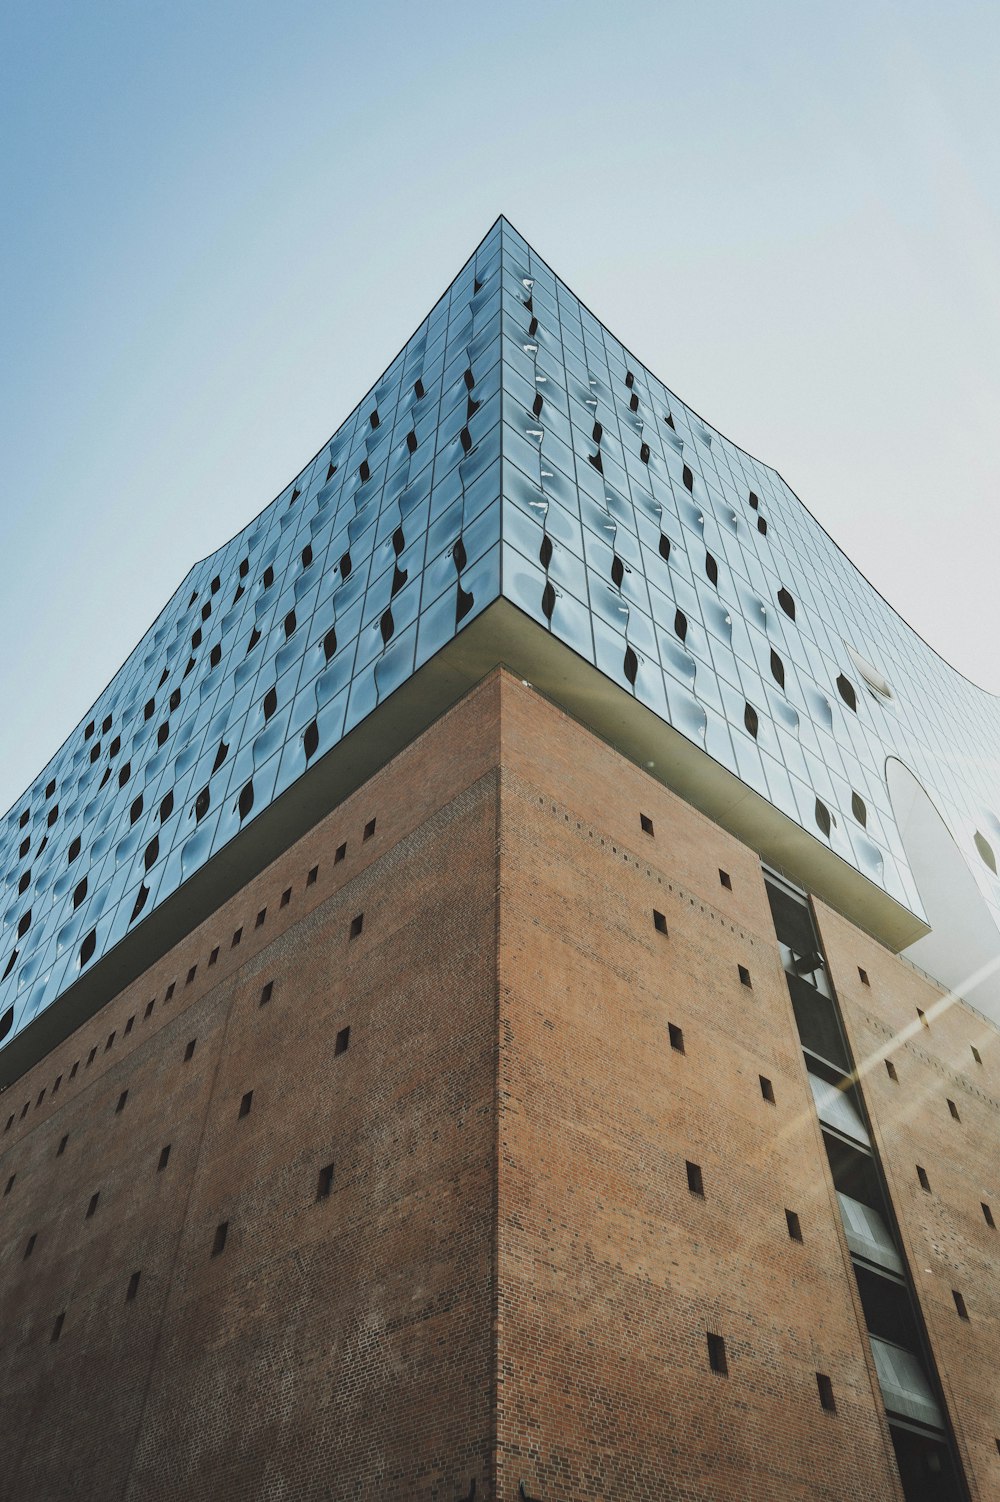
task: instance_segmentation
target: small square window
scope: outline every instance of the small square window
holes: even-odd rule
[[[208,967],[210,968],[216,965],[218,961],[220,950],[218,946],[215,946],[211,952],[208,961]]]
[[[334,1176],[334,1164],[330,1163],[319,1169],[316,1194],[317,1201],[330,1197]]]
[[[194,981],[197,970],[197,965],[192,965],[187,973],[185,984],[189,985]]]
[[[867,972],[860,965],[858,968],[858,972],[861,983],[867,987],[870,987],[870,981]]]
[[[213,1257],[219,1256],[223,1251],[226,1244],[228,1233],[228,1222],[222,1222],[216,1228],[213,1240],[212,1253]]]
[[[127,1089],[121,1093],[115,1108],[115,1114],[120,1114],[124,1109],[128,1096],[128,1091]]]
[[[144,1010],[144,1020],[148,1020],[152,1013],[155,1005],[155,998],[148,1002]]]
[[[376,818],[372,818],[365,825],[363,836],[363,841],[366,841],[375,835],[376,823]]]
[[[315,866],[308,871],[306,883],[307,887],[315,884],[318,878],[318,866]]]
[[[131,1015],[127,1020],[124,1030],[124,1036],[128,1036],[133,1029],[135,1021],[135,1016]]]
[[[292,894],[292,888],[287,888],[282,894],[280,902],[280,907],[283,908],[289,905]]]
[[[190,1039],[185,1049],[184,1058],[185,1062],[190,1061],[194,1054],[196,1045],[196,1039]]]
[[[335,1056],[340,1055],[348,1049],[350,1036],[350,1027],[348,1026],[337,1032],[335,1044]]]
[[[131,1302],[136,1298],[138,1290],[141,1275],[139,1271],[136,1271],[131,1274],[126,1293],[126,1302]]]
[[[800,1220],[797,1213],[786,1208],[785,1213],[789,1238],[802,1242],[803,1238],[801,1228]]]
[[[654,827],[652,819],[645,814],[640,813],[640,822],[642,832],[650,836],[654,836]]]
[[[694,1194],[704,1197],[703,1177],[700,1165],[686,1160],[686,1172],[689,1191]]]
[[[266,907],[258,912],[255,921],[255,928],[260,928],[264,924],[266,917]]]
[[[334,864],[337,864],[341,862],[346,858],[347,848],[346,841],[337,847],[334,859]]]
[[[991,1206],[985,1202],[981,1202],[981,1207],[986,1224],[992,1229],[996,1228]]]
[[[168,986],[165,993],[165,1001],[170,1001],[174,995],[176,982],[171,982]]]
[[[728,890],[732,890],[732,881],[729,873],[726,871],[720,868],[719,873],[720,883],[722,887]]]
[[[243,929],[241,927],[234,931],[231,943],[231,948],[238,947],[241,941]]]
[[[724,1337],[713,1333],[707,1333],[707,1341],[708,1355],[711,1370],[721,1375],[728,1375],[728,1364]]]
[[[924,1168],[920,1165],[916,1165],[916,1170],[919,1182],[921,1187],[925,1192],[930,1193],[931,1189],[928,1176]]]
[[[169,1160],[171,1149],[171,1145],[167,1143],[161,1150],[159,1157],[157,1168],[157,1172],[163,1171],[166,1167]]]
[[[898,1077],[896,1069],[892,1061],[890,1060],[885,1060],[885,1065],[888,1077],[895,1083],[898,1083]]]
[[[825,1410],[833,1413],[837,1412],[831,1379],[823,1373],[816,1373],[816,1379],[821,1405]]]
[[[100,1192],[98,1191],[91,1196],[85,1218],[91,1218],[95,1213],[99,1203]]]
[[[759,1075],[759,1082],[762,1096],[765,1101],[772,1104],[776,1103],[772,1082],[766,1077]]]
[[[242,1119],[249,1114],[252,1106],[253,1092],[252,1090],[245,1093],[242,1098],[239,1109],[239,1119]]]
[[[364,918],[364,914],[360,913],[353,918],[350,927],[350,939],[354,939],[360,935],[362,931]]]
[[[273,993],[273,981],[268,981],[263,987],[260,996],[259,1005],[264,1006],[270,1001]]]
[[[977,1064],[982,1065],[982,1059],[978,1048],[974,1045],[970,1045],[972,1054],[974,1059]]]
[[[967,1321],[970,1319],[963,1295],[957,1290],[952,1290],[953,1299],[955,1304],[956,1310],[960,1318]]]
[[[685,1053],[683,1030],[674,1024],[668,1023],[668,1033],[671,1048],[680,1053]]]
[[[744,987],[752,989],[752,983],[750,973],[746,966],[739,964],[738,967],[739,978],[741,983]]]
[[[959,1112],[956,1103],[952,1100],[948,1098],[947,1103],[951,1117],[957,1121],[961,1120]]]
[[[666,935],[668,931],[666,919],[663,913],[653,909],[653,920],[656,931]]]
[[[57,1149],[56,1156],[60,1156],[64,1154],[68,1141],[68,1133],[61,1138]]]

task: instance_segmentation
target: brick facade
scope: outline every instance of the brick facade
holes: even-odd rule
[[[756,855],[510,675],[497,671],[0,1098],[0,1230],[0,1377],[7,1442],[0,1497],[15,1499],[451,1499],[535,1497],[550,1502],[644,1499],[893,1499],[902,1495]],[[995,1238],[980,1207],[995,1191],[997,1033],[959,1003],[936,1014],[939,991],[828,908],[817,913],[856,1060],[891,1045],[898,1084],[878,1060],[862,1081],[973,1495],[986,1499],[999,1490]],[[709,1369],[707,1335],[724,1338],[728,1376]],[[821,1407],[816,1373],[830,1377],[837,1412]],[[957,1316],[951,1289],[964,1292],[970,1319]],[[702,1194],[689,1189],[687,1163],[700,1168]],[[930,1195],[915,1182],[914,1161],[929,1173]]]

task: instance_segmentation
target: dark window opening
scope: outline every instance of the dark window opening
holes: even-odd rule
[[[785,1213],[788,1234],[790,1238],[800,1242],[803,1241],[800,1219],[797,1213],[786,1208]]]
[[[216,1228],[213,1240],[212,1252],[211,1254],[214,1258],[222,1253],[226,1244],[228,1233],[228,1222],[222,1222]]]
[[[185,984],[189,985],[194,981],[197,970],[197,964],[191,966],[187,974]]]
[[[860,965],[858,968],[858,972],[861,983],[866,986],[870,986],[870,981],[867,972]]]
[[[974,1059],[977,1064],[982,1065],[982,1059],[978,1048],[974,1045],[970,1045],[972,1054]]]
[[[37,1233],[31,1233],[26,1244],[23,1260],[27,1260],[32,1254],[37,1241]]]
[[[53,1326],[51,1337],[51,1343],[57,1343],[59,1340],[65,1319],[65,1312],[60,1312],[56,1317]]]
[[[245,1093],[241,1100],[238,1114],[240,1119],[245,1118],[250,1112],[252,1106],[253,1092],[252,1090]]]
[[[157,1172],[163,1171],[166,1167],[168,1163],[172,1145],[168,1144],[162,1148],[159,1158],[157,1168]]]
[[[131,1274],[126,1293],[126,1302],[134,1301],[137,1294],[141,1275],[139,1271],[136,1271]]]
[[[653,910],[653,920],[656,931],[666,935],[668,931],[665,915],[657,910]]]
[[[88,1205],[85,1218],[91,1218],[95,1213],[98,1206],[100,1191],[97,1191],[92,1195]]]
[[[653,822],[646,814],[640,814],[640,819],[641,829],[646,835],[654,836],[654,827]]]
[[[767,1102],[775,1104],[776,1100],[771,1080],[761,1075],[759,1081],[762,1097]]]
[[[841,697],[850,709],[856,712],[857,708],[856,694],[853,686],[845,676],[841,673],[835,682]]]
[[[196,1046],[196,1039],[190,1039],[185,1049],[184,1058],[185,1062],[190,1061],[194,1054]]]
[[[359,913],[352,919],[350,927],[350,939],[354,939],[360,935],[362,931],[364,918],[364,913]]]
[[[316,1194],[317,1201],[330,1197],[334,1178],[334,1164],[330,1163],[319,1169]]]
[[[213,948],[208,959],[208,967],[210,968],[217,964],[220,951],[219,946]]]
[[[896,1069],[892,1061],[886,1059],[885,1065],[888,1076],[894,1083],[898,1083],[898,1077]]]
[[[148,1020],[155,1006],[155,999],[148,1002],[144,1010],[144,1020]]]
[[[3,1192],[5,1198],[11,1191],[15,1182],[16,1177],[16,1173],[11,1175],[7,1182]]]
[[[135,1017],[134,1014],[128,1018],[125,1026],[123,1036],[128,1036],[133,1029],[135,1021]]]
[[[335,1057],[348,1050],[350,1037],[350,1025],[337,1032],[335,1044]]]
[[[703,1175],[700,1165],[686,1160],[685,1167],[689,1191],[693,1194],[704,1197]]]
[[[668,1031],[670,1047],[681,1054],[685,1053],[683,1030],[678,1026],[672,1023],[668,1023]]]
[[[728,1366],[725,1342],[723,1336],[713,1333],[707,1333],[707,1345],[709,1361],[711,1370],[721,1375],[728,1375]]]
[[[283,908],[289,905],[292,894],[292,888],[287,888],[282,894],[279,906]]]
[[[969,1316],[966,1304],[962,1293],[957,1290],[952,1290],[952,1294],[958,1316],[964,1320],[969,1321]]]
[[[266,907],[258,912],[255,921],[255,928],[260,928],[264,924],[266,917]]]
[[[916,1011],[917,1016],[922,1026],[929,1028],[930,1025],[923,1010],[918,1007]]]
[[[121,1093],[115,1108],[115,1114],[120,1114],[124,1109],[128,1096],[128,1090],[126,1090]]]
[[[996,1229],[994,1217],[990,1205],[986,1202],[981,1202],[981,1207],[986,1224],[992,1229]]]
[[[925,1169],[921,1165],[916,1165],[916,1169],[918,1180],[922,1189],[928,1193],[932,1192],[928,1176]]]
[[[242,928],[238,928],[233,935],[231,943],[231,948],[235,948],[240,944],[243,932]]]
[[[732,890],[732,882],[729,873],[720,868],[719,871],[720,884],[728,890]]]
[[[64,1154],[68,1141],[68,1133],[61,1138],[61,1139],[57,1149],[56,1156],[60,1156]]]
[[[796,613],[796,608],[794,599],[788,590],[783,586],[778,590],[777,598],[780,605],[784,612],[794,621]]]
[[[825,1411],[836,1413],[836,1406],[831,1379],[826,1374],[816,1373],[816,1379],[821,1405]]]
[[[746,966],[739,964],[738,967],[739,978],[742,985],[747,988],[752,989],[752,982],[749,970]]]
[[[959,1112],[956,1103],[952,1100],[948,1098],[947,1103],[951,1117],[957,1121],[961,1120]]]
[[[346,842],[338,846],[335,853],[334,864],[339,863],[345,859],[347,851],[347,846]]]
[[[165,1001],[171,1000],[175,991],[175,982],[171,982],[168,986],[165,993]]]
[[[270,980],[262,988],[259,1001],[260,1006],[267,1004],[271,999],[273,992],[274,981]]]
[[[376,818],[372,818],[365,825],[363,836],[363,841],[369,839],[374,835],[376,826]]]

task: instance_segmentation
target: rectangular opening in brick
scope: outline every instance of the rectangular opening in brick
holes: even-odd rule
[[[109,1051],[114,1043],[116,1035],[115,1031],[112,1031],[107,1040],[105,1047],[105,1051]]]
[[[212,949],[209,957],[208,964],[209,968],[213,967],[218,961],[220,950],[218,946],[217,946]]]
[[[652,819],[645,814],[640,813],[640,822],[642,832],[650,836],[654,836],[654,827]]]
[[[316,1199],[321,1200],[330,1196],[334,1177],[334,1164],[330,1163],[319,1169],[317,1182]]]
[[[90,1051],[87,1059],[87,1063],[86,1067],[90,1067],[95,1059],[97,1051],[97,1047],[93,1046]]]
[[[258,911],[255,921],[255,928],[260,928],[264,923],[266,919],[266,907]]]
[[[335,1056],[340,1055],[348,1049],[350,1038],[350,1025],[338,1031],[335,1042]]]
[[[786,1208],[785,1213],[788,1234],[790,1238],[800,1242],[803,1240],[800,1221],[799,1217],[797,1213]]]
[[[273,993],[273,981],[268,981],[262,988],[259,1001],[260,1007],[265,1005],[271,1000]]]
[[[192,965],[187,973],[185,984],[189,985],[194,981],[197,971],[197,965]]]
[[[161,1150],[159,1157],[157,1168],[158,1172],[163,1171],[166,1167],[169,1160],[171,1149],[171,1145],[167,1143]]]
[[[956,1103],[952,1100],[948,1098],[947,1103],[951,1117],[956,1121],[960,1121],[960,1115]]]
[[[748,968],[742,964],[738,964],[738,968],[739,978],[742,985],[747,988],[752,988],[752,983],[750,973]]]
[[[360,935],[362,931],[364,919],[364,913],[359,913],[352,919],[350,927],[350,939],[354,939]]]
[[[292,894],[292,888],[288,888],[283,891],[280,902],[280,907],[283,908],[289,905]]]
[[[771,1080],[761,1075],[759,1081],[762,1097],[767,1102],[775,1104],[775,1096]]]
[[[982,1059],[978,1048],[974,1045],[970,1045],[972,1054],[975,1062],[980,1065],[982,1065]]]
[[[919,1182],[922,1189],[926,1192],[930,1192],[931,1188],[928,1176],[923,1166],[917,1165],[916,1170]]]
[[[14,1185],[16,1177],[16,1173],[10,1175],[3,1192],[5,1197],[10,1193]]]
[[[23,1260],[27,1260],[32,1254],[36,1244],[37,1238],[37,1233],[32,1233],[29,1237],[26,1244]]]
[[[240,945],[242,937],[243,930],[242,927],[235,930],[232,937],[231,945],[232,949]]]
[[[51,1335],[51,1343],[55,1343],[59,1340],[65,1319],[65,1312],[60,1312],[55,1319]]]
[[[922,1026],[929,1028],[930,1025],[923,1010],[919,1008],[916,1008],[916,1014]]]
[[[732,882],[730,874],[726,871],[720,868],[718,872],[721,886],[728,890],[732,890]]]
[[[120,1114],[124,1109],[128,1096],[128,1090],[124,1090],[121,1094],[117,1102],[115,1109],[115,1114]]]
[[[661,912],[653,909],[653,920],[656,931],[666,935],[668,931],[665,915]]]
[[[165,993],[165,1001],[171,1000],[175,991],[176,982],[171,982],[168,986]]]
[[[252,1106],[253,1092],[252,1090],[245,1093],[242,1098],[239,1109],[239,1118],[242,1119],[248,1115]]]
[[[686,1171],[688,1187],[691,1193],[704,1197],[703,1175],[700,1165],[686,1160]]]
[[[347,843],[345,842],[339,845],[335,852],[334,863],[336,864],[341,862],[346,858],[347,848]]]
[[[91,1218],[95,1213],[99,1203],[100,1192],[98,1191],[91,1196],[85,1218]]]
[[[185,1062],[190,1061],[194,1054],[196,1046],[196,1039],[190,1039],[185,1049],[184,1058]]]
[[[826,1411],[836,1413],[836,1406],[831,1379],[826,1374],[816,1373],[816,1379],[821,1405]]]
[[[981,1202],[981,1207],[986,1224],[992,1229],[995,1229],[995,1222],[991,1207],[988,1202]]]
[[[307,887],[315,884],[318,878],[318,866],[314,866],[308,871],[306,882]]]
[[[707,1336],[707,1345],[710,1369],[721,1375],[728,1375],[728,1362],[724,1337],[718,1334],[709,1332]]]
[[[56,1156],[61,1156],[65,1151],[68,1141],[68,1133],[61,1138],[58,1146]]]
[[[130,1302],[135,1299],[138,1291],[141,1275],[139,1271],[134,1271],[130,1277],[126,1293],[126,1302]]]
[[[155,1005],[155,998],[148,1002],[144,1010],[144,1020],[148,1020],[152,1013]]]
[[[124,1036],[128,1036],[133,1029],[135,1021],[135,1016],[131,1015],[127,1020],[124,1030]]]
[[[952,1290],[952,1294],[958,1316],[964,1320],[969,1320],[969,1316],[965,1301],[961,1292],[957,1290]]]
[[[858,968],[858,972],[861,983],[866,986],[871,986],[867,972],[860,965]]]
[[[366,841],[374,835],[376,827],[376,818],[372,818],[366,823],[363,834],[363,841]]]
[[[886,1059],[885,1065],[888,1076],[894,1083],[898,1083],[898,1077],[896,1069],[892,1061]]]
[[[683,1054],[685,1051],[683,1030],[678,1026],[672,1023],[668,1023],[668,1029],[669,1039],[671,1048],[678,1052]]]
[[[212,1252],[213,1257],[220,1255],[223,1251],[226,1244],[228,1233],[228,1222],[222,1222],[216,1228],[213,1239]]]

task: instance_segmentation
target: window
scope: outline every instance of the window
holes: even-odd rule
[[[255,928],[260,928],[264,924],[266,917],[266,907],[258,912],[255,922]]]
[[[350,939],[354,939],[360,935],[362,931],[364,918],[364,914],[360,913],[353,918],[350,927]]]
[[[273,993],[273,981],[268,981],[263,987],[260,996],[259,1005],[263,1006],[269,1002]]]
[[[4,1196],[7,1196],[11,1191],[15,1182],[16,1176],[16,1172],[9,1177],[3,1192]]]
[[[65,1319],[65,1312],[60,1312],[56,1317],[53,1326],[51,1337],[51,1343],[57,1343],[59,1340]]]
[[[52,1091],[53,1095],[59,1091],[63,1075],[59,1074],[56,1078],[53,1084]],[[126,1027],[126,1034],[129,1030],[128,1024]],[[134,1018],[130,1019],[130,1023],[134,1022]]]
[[[131,1015],[127,1020],[124,1030],[124,1036],[128,1036],[133,1029],[135,1021],[135,1016]]]
[[[280,907],[283,908],[290,904],[292,893],[292,888],[287,888],[282,894],[280,902]]]
[[[728,890],[732,890],[732,881],[729,873],[720,868],[719,873],[720,883],[722,887]]]
[[[91,1218],[95,1213],[99,1202],[100,1192],[96,1191],[92,1196],[89,1203],[85,1218]]]
[[[703,1177],[701,1167],[695,1163],[686,1160],[685,1166],[689,1191],[694,1194],[704,1197]]]
[[[134,1300],[137,1294],[141,1275],[139,1271],[136,1271],[131,1274],[126,1293],[126,1302],[130,1302]]]
[[[28,1239],[23,1256],[23,1260],[27,1260],[32,1254],[37,1241],[37,1233],[32,1233]]]
[[[57,1149],[56,1156],[60,1156],[64,1154],[68,1141],[68,1133],[61,1138],[61,1139]]]
[[[339,1056],[349,1048],[350,1028],[348,1025],[337,1033],[335,1044],[335,1056]]]
[[[376,818],[373,818],[366,823],[363,834],[363,842],[374,836],[376,827]]]
[[[797,1213],[786,1208],[785,1213],[787,1227],[789,1237],[801,1243],[803,1239],[799,1217]]]
[[[682,1054],[686,1052],[685,1051],[683,1032],[681,1028],[672,1023],[668,1023],[668,1029],[669,1039],[671,1048]]]
[[[747,988],[752,989],[752,983],[749,970],[746,966],[739,964],[738,971],[741,984]]]
[[[222,1222],[216,1228],[213,1240],[212,1253],[213,1257],[219,1256],[223,1251],[226,1244],[228,1233],[228,1222]]]
[[[115,1114],[120,1114],[124,1109],[128,1096],[128,1091],[127,1089],[121,1093],[115,1108]]]
[[[170,1001],[174,995],[176,982],[171,982],[168,986],[165,993],[165,1001]]]
[[[316,1199],[317,1201],[330,1197],[334,1176],[334,1163],[329,1163],[319,1170],[317,1184]]]
[[[656,931],[666,935],[668,932],[667,923],[664,915],[657,910],[653,910],[653,920]]]
[[[336,864],[341,862],[346,858],[347,848],[346,841],[337,847],[335,854],[334,863]]]
[[[168,1144],[162,1148],[159,1158],[157,1168],[157,1172],[163,1171],[166,1167],[169,1160],[172,1145]]]
[[[184,1058],[185,1062],[190,1061],[195,1051],[196,1043],[196,1039],[190,1039],[185,1049]]]
[[[858,972],[861,983],[866,986],[870,986],[870,981],[867,973],[860,965],[858,968]]]
[[[70,1071],[70,1079],[74,1079],[78,1071],[79,1065],[79,1061],[75,1061]]]
[[[97,1052],[97,1048],[95,1045],[89,1052],[86,1068],[90,1066],[93,1062]]]
[[[313,885],[317,881],[318,875],[318,866],[314,866],[308,873],[306,883],[307,887]]]
[[[981,1207],[986,1224],[992,1229],[996,1229],[994,1219],[990,1205],[986,1202],[982,1202]]]
[[[974,1045],[970,1045],[972,1054],[974,1059],[977,1064],[982,1065],[982,1059],[978,1048]]]
[[[654,827],[653,822],[646,814],[640,814],[640,822],[642,832],[650,836],[654,836]]]
[[[144,1020],[148,1020],[155,1006],[155,998],[149,1001],[146,1006],[144,1012]]]
[[[218,961],[220,950],[218,946],[213,948],[209,956],[208,965],[209,968],[213,967]]]
[[[821,1373],[816,1373],[816,1379],[821,1405],[824,1410],[833,1413],[837,1412],[832,1383],[829,1377]]]
[[[930,1025],[923,1010],[916,1008],[917,1016],[922,1026],[929,1028]]]
[[[252,1090],[245,1093],[242,1097],[239,1109],[239,1119],[245,1118],[250,1112],[252,1106],[253,1092]]]
[[[930,1193],[931,1189],[928,1176],[924,1168],[920,1165],[916,1165],[916,1170],[919,1182],[921,1187],[925,1192]]]
[[[951,1290],[957,1313],[961,1319],[968,1321],[969,1316],[963,1295],[957,1290]]]
[[[240,944],[243,930],[241,926],[234,932],[231,943],[231,947],[234,948]]]
[[[707,1333],[707,1340],[708,1356],[711,1370],[721,1375],[728,1375],[728,1365],[724,1338],[720,1335],[713,1333]]]
[[[894,1065],[891,1060],[886,1060],[885,1065],[888,1076],[893,1083],[898,1083],[898,1076]]]
[[[197,965],[192,965],[187,974],[185,984],[189,985],[194,981],[197,970]]]
[[[765,1101],[774,1104],[776,1103],[772,1082],[767,1078],[761,1075],[759,1080],[762,1097]]]
[[[959,1112],[955,1102],[948,1098],[947,1103],[951,1117],[957,1121],[961,1120]]]

